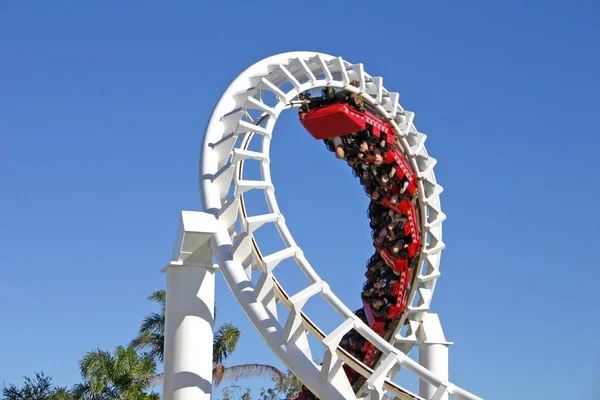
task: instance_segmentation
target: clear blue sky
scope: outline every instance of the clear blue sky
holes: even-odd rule
[[[600,397],[600,354],[598,236],[598,166],[600,99],[600,3],[593,1],[506,1],[502,2],[448,1],[328,2],[180,2],[134,1],[126,2],[0,1],[0,287],[0,382],[20,382],[20,377],[43,369],[62,386],[79,381],[77,362],[83,353],[96,347],[111,349],[132,339],[144,314],[153,310],[145,297],[166,284],[160,271],[170,257],[180,209],[199,209],[197,164],[204,126],[219,95],[239,72],[265,56],[292,50],[321,51],[363,64],[370,74],[384,76],[386,88],[400,92],[403,107],[416,112],[416,126],[429,136],[427,148],[439,161],[435,172],[445,189],[442,199],[446,215],[442,272],[432,306],[441,316],[447,338],[457,343],[451,349],[451,380],[488,399],[547,399]],[[368,224],[364,212],[367,203],[351,173],[305,133],[291,114],[276,126],[272,167],[280,205],[296,238],[321,274],[350,306],[358,307],[365,262],[370,253]],[[218,322],[234,321],[243,331],[240,349],[229,362],[280,363],[269,353],[220,278],[217,298],[221,310]]]

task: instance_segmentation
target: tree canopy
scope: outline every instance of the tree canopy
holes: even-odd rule
[[[82,381],[69,388],[53,385],[52,379],[43,372],[37,372],[34,377],[25,377],[22,386],[12,384],[4,385],[1,400],[160,400],[160,395],[150,390],[161,384],[162,374],[157,374],[157,366],[164,362],[166,299],[166,290],[159,290],[152,293],[147,299],[160,305],[160,310],[146,315],[141,323],[137,336],[126,346],[118,346],[111,352],[99,348],[85,353],[78,363]],[[274,389],[264,389],[263,399],[274,399],[276,395],[283,394],[288,398],[294,396],[299,391],[290,387],[293,375],[289,372],[285,374],[274,366],[258,363],[227,366],[224,364],[237,347],[241,333],[237,327],[230,323],[224,323],[215,331],[213,343],[213,382],[215,389],[225,380],[235,381],[246,378],[262,376],[270,378],[274,383]],[[239,398],[243,400],[251,400],[250,390],[244,390],[238,397],[239,386],[233,385],[223,389],[223,395],[227,399]]]

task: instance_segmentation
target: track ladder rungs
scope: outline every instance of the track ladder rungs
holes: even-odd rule
[[[383,77],[371,77],[371,82],[366,84],[366,88],[365,92],[371,96],[375,101],[376,105],[381,104],[383,92]]]
[[[350,70],[352,74],[356,76],[356,80],[360,83],[358,88],[360,93],[362,93],[366,91],[366,87],[365,76],[364,65],[361,63],[357,63],[359,64],[354,64],[350,66]],[[352,75],[351,79],[355,77],[353,76]]]
[[[278,99],[279,100],[283,100],[286,98],[286,94],[280,89],[265,77],[262,77],[258,84],[256,86],[257,89],[271,91]]]
[[[253,132],[264,135],[270,137],[270,131],[263,127],[243,120],[240,120],[235,131],[237,134],[242,133]]]
[[[413,112],[405,111],[402,119],[403,121],[397,124],[400,130],[400,136],[402,137],[406,137],[410,135],[411,127],[413,123],[415,115]],[[410,153],[410,148],[409,151]]]
[[[301,310],[309,299],[319,293],[323,290],[323,286],[322,282],[316,282],[289,298],[291,304],[291,308],[284,329],[283,334],[284,340],[289,341],[294,337],[298,336],[299,330],[303,328],[302,321]]]
[[[325,79],[326,83],[330,83],[333,79],[333,77],[330,69],[323,57],[319,54],[309,58],[309,64],[313,63],[320,67],[321,71],[325,77]]]
[[[350,80],[348,73],[345,66],[342,58],[340,57],[336,57],[330,61],[329,66],[331,67],[331,71],[335,73],[340,73],[341,75],[343,85],[346,86],[349,84]]]
[[[423,149],[424,148],[424,144],[428,136],[422,133],[418,132],[417,131],[416,135],[408,135],[406,140],[410,139],[416,143],[412,144],[409,143],[410,148],[409,146],[408,152],[410,155],[415,156],[420,153]]]
[[[426,231],[429,231],[433,228],[441,224],[448,217],[443,212],[435,210],[432,214],[430,210],[430,216],[435,213],[435,215],[434,219],[430,222],[426,222],[425,225]]]
[[[290,65],[297,67],[299,72],[302,72],[310,82],[313,85],[316,80],[315,76],[306,63],[303,59],[299,58],[296,58],[291,61]]]
[[[331,382],[334,377],[340,370],[342,366],[342,362],[337,355],[337,348],[344,335],[354,327],[355,322],[355,318],[348,318],[323,339],[322,343],[325,347],[325,352],[320,375],[322,379]]]
[[[418,155],[416,159],[417,161],[417,165],[419,166],[419,170],[417,171],[417,175],[421,178],[425,176],[425,174],[429,174],[437,163],[437,159],[434,158],[428,155],[426,159],[424,159]]]
[[[425,192],[424,195],[427,196],[424,200],[425,204],[429,204],[432,200],[440,195],[443,191],[443,187],[440,185],[436,183],[432,183],[426,180],[422,182],[424,187]]]
[[[438,271],[440,270],[436,270],[426,275],[418,275],[417,280],[418,278],[419,282],[426,282],[434,280],[440,277],[441,275],[442,274]]]
[[[301,85],[301,84],[284,65],[278,65],[276,69],[271,73],[272,75],[279,76],[283,78],[292,84],[297,91]]]
[[[287,248],[271,254],[267,256],[263,257],[263,262],[267,271],[270,272],[282,261],[288,258],[295,256],[300,249],[296,246],[292,246]]]
[[[249,217],[246,219],[247,227],[247,233],[251,233],[266,223],[271,222],[276,222],[279,218],[279,213],[269,213],[271,214],[266,214]]]
[[[235,106],[234,109],[241,107],[247,100],[248,98],[252,98],[257,92],[257,90],[253,88],[246,90],[237,93],[232,96],[235,102]]]
[[[242,194],[251,190],[260,189],[268,189],[274,186],[270,183],[265,181],[245,180],[238,180],[235,189],[235,196]]]
[[[255,160],[263,161],[264,160],[268,160],[267,156],[263,153],[236,148],[233,150],[232,163],[237,163],[238,161],[242,161],[250,159]]]
[[[251,110],[249,109],[263,111],[272,116],[275,116],[275,110],[261,101],[253,97],[248,97],[246,102],[244,104],[243,109],[246,110]]]
[[[394,119],[397,113],[399,104],[398,100],[400,95],[396,92],[388,92],[388,99],[384,100],[382,105],[385,110],[390,114],[390,119]]]
[[[398,359],[396,354],[392,352],[388,354],[367,380],[367,384],[373,386],[375,390],[378,394],[383,395],[383,385],[385,381],[390,370],[398,363]]]

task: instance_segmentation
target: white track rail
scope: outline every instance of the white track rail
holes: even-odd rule
[[[260,334],[285,365],[322,399],[357,399],[341,367],[344,362],[367,378],[371,398],[381,399],[386,391],[405,399],[419,398],[389,380],[402,367],[438,388],[435,398],[445,393],[457,399],[480,399],[448,382],[443,381],[407,356],[416,341],[416,331],[423,315],[428,312],[439,271],[440,256],[444,245],[442,241],[442,221],[446,218],[441,209],[439,195],[443,188],[437,184],[433,170],[436,160],[429,156],[424,148],[425,135],[417,131],[413,123],[414,114],[402,109],[398,102],[398,94],[385,90],[381,78],[368,76],[361,64],[351,64],[338,57],[312,52],[295,52],[276,55],[258,62],[239,75],[226,90],[215,108],[208,124],[202,149],[201,174],[201,191],[204,210],[218,217],[222,228],[213,238],[212,247],[225,278],[236,298]],[[358,93],[388,121],[399,135],[399,144],[419,179],[419,194],[423,241],[421,257],[413,279],[407,309],[401,320],[408,319],[409,328],[404,337],[397,332],[391,340],[395,345],[388,343],[355,316],[314,270],[293,238],[278,207],[270,174],[269,159],[271,137],[277,117],[300,92],[326,86]],[[382,361],[373,371],[338,346],[343,334],[354,328],[383,352]],[[313,296],[321,296],[344,321],[330,333],[325,333],[303,314],[302,307]],[[290,297],[275,278],[275,267],[285,259],[293,259],[310,282],[306,288]],[[274,224],[287,248],[264,257],[252,233],[265,224]],[[252,190],[263,190],[269,210],[268,214],[248,216],[242,194]],[[316,365],[312,359],[305,334],[311,334],[325,347],[322,366]],[[243,180],[243,165],[248,162],[260,163],[262,180]],[[279,322],[276,305],[279,301],[290,311],[286,321]],[[262,139],[261,152],[248,151],[249,143],[256,136]],[[256,286],[252,283],[251,274],[257,268],[261,274]],[[360,82],[358,88],[349,84],[353,80]],[[269,103],[267,93],[276,100]]]

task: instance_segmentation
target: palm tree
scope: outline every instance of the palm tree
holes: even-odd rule
[[[144,318],[139,330],[138,336],[131,341],[130,346],[140,350],[146,350],[147,354],[151,357],[158,363],[163,363],[164,359],[164,342],[166,301],[166,290],[160,290],[152,293],[147,299],[161,305],[161,313],[151,313]]]
[[[52,378],[45,375],[43,371],[35,373],[35,378],[24,377],[24,383],[22,387],[18,387],[13,384],[4,387],[2,393],[2,400],[20,400],[24,399],[33,400],[69,400],[72,398],[65,388],[54,386],[52,384]]]
[[[258,376],[268,376],[278,385],[282,385],[285,377],[283,373],[274,366],[261,364],[246,364],[226,367],[222,364],[236,348],[240,335],[239,329],[231,324],[225,322],[215,333],[213,343],[213,382],[216,388],[224,380],[234,380]],[[164,362],[164,340],[165,324],[166,290],[159,290],[151,294],[148,299],[161,305],[161,313],[151,313],[145,317],[140,327],[138,335],[130,344],[133,348],[146,351],[146,354],[159,363]]]
[[[146,354],[140,356],[133,347],[118,346],[113,354],[99,349],[86,353],[80,361],[79,366],[84,382],[73,387],[72,394],[76,399],[85,400],[107,400],[111,399],[132,400],[156,400],[161,399],[157,393],[145,393],[152,385],[155,374],[156,364],[152,357]]]

